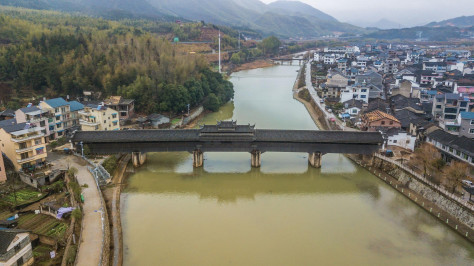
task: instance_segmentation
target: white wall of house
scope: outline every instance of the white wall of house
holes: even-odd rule
[[[414,151],[415,147],[415,145],[416,137],[410,135],[404,132],[402,132],[396,135],[390,136],[389,136],[387,140],[387,145],[390,146],[396,146],[413,151]]]

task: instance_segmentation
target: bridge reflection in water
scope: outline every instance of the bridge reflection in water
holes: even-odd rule
[[[193,153],[193,167],[202,167],[204,159],[203,152],[246,152],[251,153],[251,167],[260,167],[262,152],[287,152],[308,153],[308,160],[310,165],[316,168],[320,168],[322,155],[330,153],[357,154],[371,154],[379,150],[383,140],[382,135],[378,132],[315,131],[307,130],[279,130],[257,129],[253,126],[247,125],[238,125],[233,121],[222,121],[215,125],[205,125],[199,129],[177,130],[148,130],[76,132],[72,139],[72,143],[79,150],[86,146],[94,154],[131,153],[135,167],[141,165],[146,161],[145,152],[154,152],[187,151]]]
[[[242,171],[234,172],[220,172],[208,171],[205,167],[197,168],[188,167],[189,154],[183,153],[151,153],[148,159],[149,163],[135,173],[132,180],[127,189],[127,194],[133,194],[136,182],[140,189],[140,193],[198,195],[200,199],[215,199],[220,202],[233,202],[239,199],[255,199],[256,195],[271,194],[275,195],[332,194],[347,194],[364,192],[373,197],[377,198],[379,194],[378,187],[371,179],[360,178],[360,176],[370,176],[365,169],[358,167],[347,169],[348,173],[342,173],[338,171],[328,172],[308,166],[305,171],[298,173],[273,172],[269,173],[265,172],[260,168],[251,168],[247,170],[242,169],[242,165],[237,166]]]

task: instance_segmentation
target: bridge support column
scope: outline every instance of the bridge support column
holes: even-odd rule
[[[146,163],[146,153],[134,152],[132,154],[132,162],[134,167],[139,167]]]
[[[261,165],[261,151],[255,150],[251,152],[251,166],[255,168],[259,168]]]
[[[203,152],[200,150],[194,150],[193,153],[193,166],[197,168],[202,167],[203,165]]]
[[[310,165],[315,168],[321,168],[321,164],[322,154],[321,152],[312,152],[314,153],[310,153],[308,159]]]

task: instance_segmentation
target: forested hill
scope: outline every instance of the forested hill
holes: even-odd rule
[[[12,99],[8,102],[11,107],[16,108],[21,97],[28,97],[33,101],[41,98],[69,95],[73,97],[82,95],[83,91],[92,91],[100,93],[104,97],[111,95],[119,95],[136,100],[136,108],[141,112],[170,112],[179,113],[185,110],[188,103],[193,106],[203,103],[210,109],[214,109],[233,98],[233,88],[231,83],[223,79],[221,75],[210,70],[207,61],[197,54],[192,54],[182,51],[165,39],[149,32],[140,27],[128,26],[126,22],[109,21],[48,11],[34,11],[19,9],[8,10],[14,17],[0,14],[0,84],[13,88]]]

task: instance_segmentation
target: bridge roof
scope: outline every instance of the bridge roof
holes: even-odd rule
[[[116,131],[78,131],[72,139],[73,143],[82,141],[86,143],[116,143],[125,142],[129,143],[138,142],[192,142],[201,141],[200,136],[201,129],[187,129],[183,130],[138,130]],[[382,135],[378,132],[359,132],[337,131],[321,131],[299,130],[255,130],[255,137],[254,141],[261,142],[305,142],[312,143],[316,142],[321,143],[344,143],[367,144],[378,144],[383,142]],[[222,138],[237,133],[235,132],[222,132]],[[215,135],[216,141],[220,140],[219,136]]]

